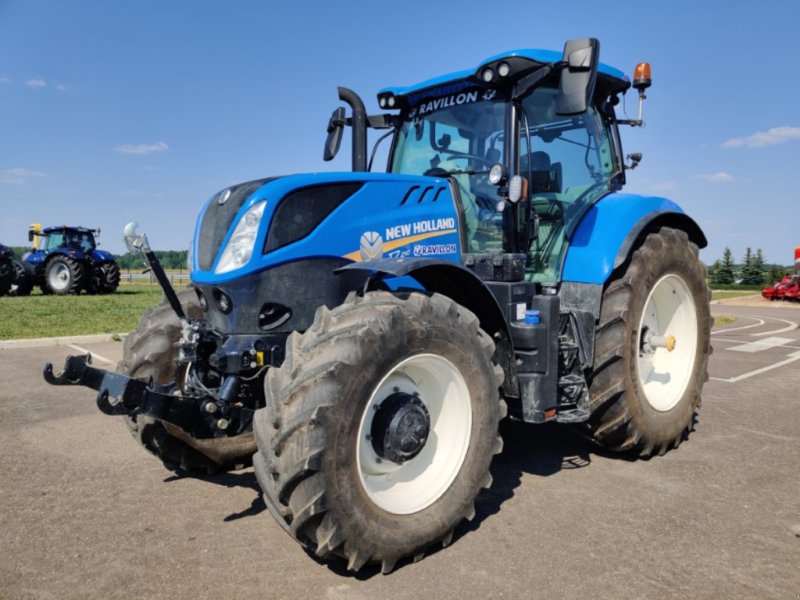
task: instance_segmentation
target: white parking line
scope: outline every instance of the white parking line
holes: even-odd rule
[[[753,324],[739,327],[732,328],[728,328],[712,332],[711,335],[714,335],[720,333],[725,333],[747,329],[760,326],[766,322],[762,319],[749,315],[733,315],[737,317],[742,316],[756,319],[757,322]]]
[[[718,338],[714,338],[714,344],[720,343],[740,344],[738,345],[748,343],[740,339]],[[800,340],[792,340],[796,343],[783,345],[779,346],[787,349],[800,350],[800,345],[797,344],[800,343]]]
[[[735,383],[762,373],[767,372],[794,362],[800,360],[800,352],[795,352],[788,355],[786,359],[782,361],[733,377],[729,378],[725,378],[709,377],[712,380],[730,383]]]
[[[771,337],[761,340],[727,348],[726,350],[750,353],[760,352],[772,348],[787,345],[795,340],[788,338]]]
[[[115,364],[115,362],[103,356],[91,351],[84,348],[76,344],[70,344],[69,347],[74,349],[79,352],[87,354],[91,354],[93,361],[98,360],[96,361],[104,362],[110,364]]]
[[[794,330],[798,328],[798,323],[789,320],[774,318],[771,317],[770,319],[780,321],[788,324],[788,326],[780,329],[765,332],[761,332],[752,334],[754,336],[763,336],[772,334],[776,334]]]

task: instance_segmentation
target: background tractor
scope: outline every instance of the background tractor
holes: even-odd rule
[[[12,249],[0,243],[0,297],[10,293],[15,280],[14,261],[13,262],[14,255]]]
[[[42,228],[40,224],[32,224],[29,229],[29,239],[34,245],[34,250],[24,256],[17,266],[17,295],[28,295],[34,286],[39,286],[44,294],[77,294],[84,290],[91,294],[106,294],[114,292],[118,287],[120,279],[120,271],[112,254],[97,248],[96,237],[101,230],[78,227],[62,226]]]
[[[126,226],[128,248],[143,253],[164,288],[167,302],[145,313],[137,330],[127,337],[118,373],[93,368],[88,357],[68,357],[63,373],[46,364],[44,376],[52,384],[81,384],[96,390],[98,407],[107,414],[123,415],[135,439],[172,469],[212,471],[252,463],[270,512],[282,528],[319,557],[342,557],[352,571],[375,562],[386,572],[405,557],[421,558],[432,544],[448,545],[459,522],[473,517],[476,495],[491,485],[490,464],[503,447],[497,424],[506,416],[530,423],[558,422],[576,428],[605,449],[648,458],[677,447],[691,431],[707,373],[711,321],[705,269],[697,253],[707,242],[700,228],[678,205],[664,198],[622,194],[627,171],[641,161],[641,154],[623,155],[619,125],[642,125],[642,100],[651,82],[649,64],[637,65],[632,86],[640,93],[638,119],[619,119],[614,108],[632,83],[621,71],[600,62],[597,39],[568,41],[562,53],[526,49],[495,55],[472,68],[407,87],[387,87],[377,94],[383,114],[369,116],[356,93],[339,87],[339,96],[353,111],[337,108],[329,121],[324,159],[334,158],[346,127],[352,128],[352,172],[269,177],[228,187],[211,197],[200,214],[192,248],[192,287],[175,293],[143,235]],[[367,128],[384,129],[392,140],[386,173],[368,173]]]

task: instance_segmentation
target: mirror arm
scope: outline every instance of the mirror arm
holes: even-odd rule
[[[564,61],[547,65],[527,75],[519,80],[514,86],[511,98],[514,102],[525,95],[533,89],[535,85],[554,71],[565,68],[568,64]]]

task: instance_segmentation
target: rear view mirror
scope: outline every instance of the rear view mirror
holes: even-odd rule
[[[328,124],[327,131],[328,135],[325,144],[323,156],[323,161],[329,161],[333,159],[339,151],[342,139],[345,122],[345,110],[342,106],[334,110]]]
[[[581,114],[587,110],[594,91],[599,59],[599,41],[593,37],[567,41],[564,48],[563,61],[567,64],[561,73],[560,84],[556,110],[559,115],[570,115]]]

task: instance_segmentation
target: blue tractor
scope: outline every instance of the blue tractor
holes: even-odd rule
[[[32,224],[29,229],[29,241],[34,242],[34,250],[23,256],[21,261],[16,264],[17,278],[16,295],[28,295],[34,286],[39,286],[44,294],[78,294],[83,290],[91,294],[106,294],[114,292],[118,287],[120,279],[120,270],[112,254],[97,248],[96,237],[101,230],[63,225],[43,228],[38,224]]]
[[[0,297],[10,293],[13,287],[15,280],[15,264],[13,260],[14,256],[12,249],[0,243]]]
[[[707,376],[711,319],[705,269],[697,253],[707,242],[698,224],[666,198],[623,194],[626,173],[642,156],[622,153],[619,125],[641,126],[641,102],[650,83],[650,65],[638,65],[632,85],[639,93],[639,119],[619,119],[615,108],[632,83],[621,71],[598,62],[599,44],[594,38],[568,41],[563,52],[518,50],[490,57],[475,67],[410,86],[385,88],[378,93],[379,106],[389,112],[369,117],[356,93],[339,87],[339,96],[352,109],[336,108],[330,120],[323,158],[335,156],[345,127],[352,129],[352,172],[269,177],[229,187],[210,197],[199,217],[192,249],[192,287],[177,294],[170,288],[144,236],[129,224],[125,233],[130,248],[143,252],[164,285],[167,302],[145,314],[137,331],[127,337],[118,374],[94,368],[87,357],[69,357],[62,374],[45,367],[45,379],[54,384],[81,384],[98,390],[97,404],[105,413],[123,415],[140,444],[178,470],[236,468],[252,460],[269,511],[282,528],[319,557],[342,557],[351,571],[373,562],[389,572],[398,560],[421,557],[430,546],[449,543],[458,523],[473,516],[476,496],[491,485],[490,464],[503,447],[497,424],[507,416],[527,423],[566,423],[608,450],[648,457],[676,448],[689,434]],[[384,129],[391,138],[387,173],[369,172],[366,129]]]

